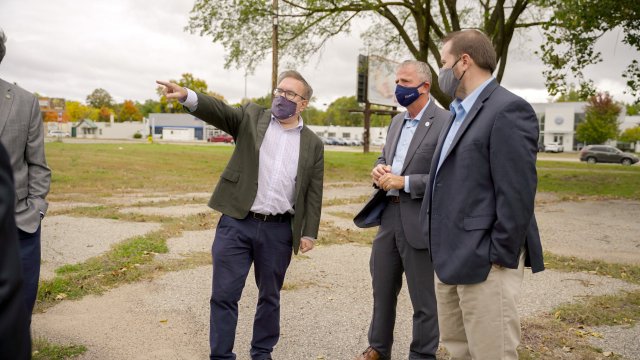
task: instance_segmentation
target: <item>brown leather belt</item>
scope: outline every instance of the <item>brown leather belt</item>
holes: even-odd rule
[[[387,196],[388,201],[391,203],[400,203],[400,197],[398,196]]]
[[[249,213],[248,217],[251,218],[261,221],[266,222],[288,222],[291,218],[291,214],[289,213],[281,214],[269,215],[256,213],[249,211]]]

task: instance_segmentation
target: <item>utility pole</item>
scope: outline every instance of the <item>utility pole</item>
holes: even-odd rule
[[[272,46],[272,90],[271,94],[273,94],[273,90],[277,87],[278,67],[278,5],[278,0],[273,0],[272,5],[273,15]]]

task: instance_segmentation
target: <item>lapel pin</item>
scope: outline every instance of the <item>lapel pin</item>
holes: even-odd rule
[[[428,120],[426,123],[425,121],[425,126],[428,127],[430,126],[430,122]]]
[[[11,95],[10,94],[6,94],[6,96],[5,96],[7,99],[11,99]]]

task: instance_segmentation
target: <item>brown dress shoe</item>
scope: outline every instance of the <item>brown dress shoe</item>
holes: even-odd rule
[[[368,347],[363,353],[354,359],[355,360],[383,360],[384,358],[378,351],[371,347]]]

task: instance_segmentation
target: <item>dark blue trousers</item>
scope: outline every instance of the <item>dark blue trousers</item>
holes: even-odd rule
[[[251,264],[254,263],[255,280],[259,291],[257,307],[253,327],[253,334],[250,353],[253,360],[271,359],[271,353],[279,338],[280,330],[280,293],[291,258],[292,248],[292,233],[290,223],[265,222],[251,218],[239,220],[223,215],[218,224],[212,248],[213,264],[213,274],[212,295],[210,301],[210,334],[211,360],[236,359],[233,349],[238,316],[238,305]]]
[[[37,296],[40,271],[41,257],[41,227],[38,227],[35,233],[28,233],[19,229],[19,234],[20,252],[24,285],[23,287],[26,307],[29,315],[29,320],[31,317]]]

